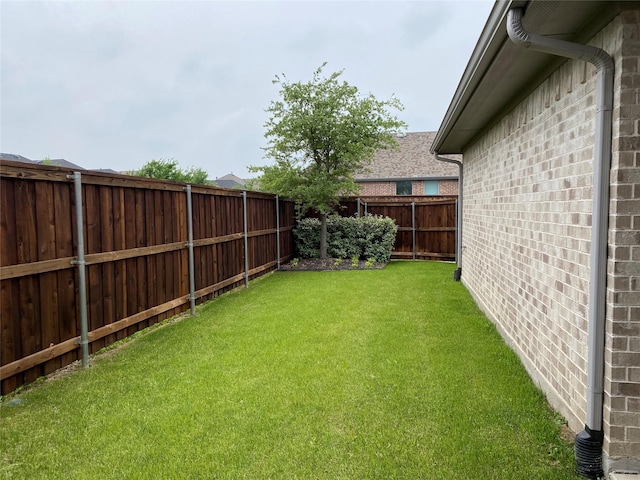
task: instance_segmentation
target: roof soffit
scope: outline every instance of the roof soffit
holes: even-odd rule
[[[584,43],[620,12],[621,8],[620,2],[592,1],[580,1],[572,2],[533,0],[529,2],[497,2],[493,9],[435,139],[432,149],[442,154],[460,154],[505,113],[510,110],[526,96],[567,59],[539,52],[523,49],[510,41],[506,31],[506,16],[510,8],[525,8],[524,25],[526,29],[536,33],[575,42]],[[623,2],[628,6],[639,2]]]

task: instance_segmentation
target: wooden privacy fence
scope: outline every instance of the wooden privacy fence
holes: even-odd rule
[[[68,169],[0,160],[0,377],[2,395],[54,371],[154,323],[182,312],[223,292],[248,283],[251,279],[275,269],[293,255],[294,205],[267,194],[223,189],[87,171],[75,173]]]
[[[348,198],[341,201],[339,212],[342,216],[362,215],[364,214],[381,215],[394,219],[398,227],[398,231],[391,259],[411,259],[444,260],[451,261],[455,260],[456,244],[456,216],[457,196],[417,196],[415,197],[372,197]]]

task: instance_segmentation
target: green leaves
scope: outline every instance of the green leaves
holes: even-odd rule
[[[342,258],[371,259],[383,263],[388,262],[390,259],[398,228],[393,219],[386,217],[371,215],[360,217],[341,217],[333,214],[327,218],[327,240],[328,256],[335,258]],[[304,258],[318,257],[320,245],[320,221],[314,218],[306,218],[299,221],[294,231],[296,239],[296,248],[300,256]]]
[[[163,179],[188,183],[195,184],[210,184],[207,180],[208,173],[205,170],[193,167],[186,170],[179,168],[177,161],[172,159],[165,159],[155,160],[155,159],[148,162],[139,170],[132,174],[142,177],[151,178]]]
[[[280,85],[280,100],[273,101],[266,110],[271,116],[265,124],[267,145],[264,149],[266,158],[272,159],[274,163],[263,167],[252,167],[251,171],[263,173],[260,182],[262,189],[295,200],[304,211],[312,207],[321,213],[329,213],[341,196],[358,193],[359,189],[354,179],[355,174],[369,164],[376,150],[396,147],[395,137],[407,125],[389,113],[389,109],[403,110],[401,103],[394,97],[386,101],[377,101],[373,95],[360,96],[358,88],[340,80],[343,70],[326,76],[322,73],[326,63],[315,71],[311,81],[291,83],[284,75],[275,77],[274,83]]]
[[[322,231],[326,232],[326,217],[339,202],[339,197],[359,193],[359,188],[354,179],[355,173],[364,169],[370,162],[376,150],[397,147],[395,137],[406,127],[405,123],[389,113],[389,109],[403,110],[402,104],[394,97],[386,101],[377,101],[372,94],[362,97],[357,88],[340,79],[343,71],[335,72],[326,77],[322,75],[326,62],[315,71],[311,82],[289,82],[285,76],[277,76],[273,83],[281,85],[280,94],[281,100],[273,101],[266,111],[271,116],[265,124],[267,145],[264,149],[266,158],[272,159],[274,164],[261,167],[250,167],[250,171],[263,173],[260,179],[261,189],[293,200],[297,203],[299,212],[303,213],[312,208],[322,215]],[[324,233],[320,245],[320,258],[326,258],[327,248]]]

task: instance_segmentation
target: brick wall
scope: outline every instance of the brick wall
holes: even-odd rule
[[[394,196],[396,193],[396,187],[395,182],[361,182],[362,189],[359,195],[366,196]]]
[[[396,183],[392,181],[387,181],[385,182],[363,182],[359,184],[363,187],[360,193],[361,196],[396,196]],[[439,180],[439,195],[458,195],[458,180]],[[412,195],[416,195],[420,196],[424,195],[424,181],[412,181]]]
[[[570,59],[465,152],[463,266],[463,282],[522,359],[528,371],[545,392],[552,405],[566,417],[573,431],[582,431],[586,415],[587,320],[596,79],[594,66]],[[607,337],[604,426],[606,455],[613,459],[626,457],[640,462],[640,234],[640,160],[639,53],[638,14],[627,12],[619,16],[591,42],[613,54],[616,61],[616,102],[624,101],[627,105],[614,111],[614,148],[608,273]]]
[[[609,242],[608,288],[609,308],[607,314],[607,330],[605,376],[605,421],[609,428],[607,434],[608,453],[612,457],[635,457],[640,468],[640,100],[640,10],[621,13],[615,24],[609,27],[610,34],[603,36],[603,47],[616,59],[615,106],[614,110],[611,203]]]
[[[443,180],[439,182],[439,195],[458,195],[458,180]]]

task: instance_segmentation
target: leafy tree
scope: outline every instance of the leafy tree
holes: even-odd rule
[[[155,160],[155,159],[146,163],[137,171],[133,172],[133,175],[144,177],[170,180],[194,184],[211,184],[207,180],[208,173],[203,169],[192,167],[186,170],[180,168],[177,161],[173,159],[165,159]]]
[[[354,179],[355,173],[363,170],[370,162],[376,150],[397,147],[396,135],[407,125],[388,112],[389,107],[402,111],[403,106],[395,96],[385,101],[376,100],[372,93],[361,97],[358,88],[340,80],[343,70],[324,77],[322,72],[326,62],[313,73],[313,79],[306,83],[299,82],[291,83],[284,77],[276,76],[274,83],[281,85],[280,100],[271,102],[267,111],[272,117],[265,123],[268,146],[264,148],[266,158],[272,159],[274,163],[267,166],[253,166],[249,170],[262,173],[259,180],[261,189],[292,199],[298,204],[301,214],[313,207],[321,216],[320,258],[327,258],[327,216],[339,202],[340,197],[358,193],[359,188]]]

